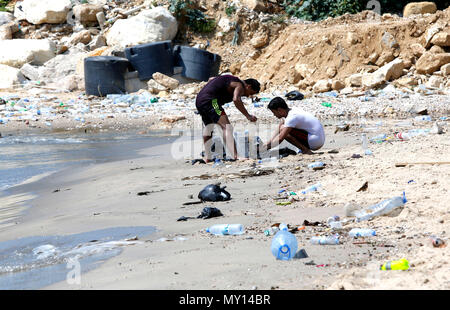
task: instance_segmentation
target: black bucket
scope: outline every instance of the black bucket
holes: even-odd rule
[[[221,58],[220,56],[201,49],[194,48],[185,46],[181,46],[177,45],[174,49],[175,66],[182,67],[182,71],[181,76],[201,81],[207,81],[210,77],[218,75],[220,66]]]
[[[151,79],[153,74],[157,72],[170,76],[173,76],[173,50],[171,41],[163,41],[160,42],[138,45],[125,49],[125,55],[135,70],[138,71],[140,80],[147,80]]]
[[[126,94],[124,75],[129,67],[129,62],[127,59],[113,56],[95,56],[91,57],[85,58],[84,63],[85,89],[87,95],[93,95],[102,97],[108,94]]]

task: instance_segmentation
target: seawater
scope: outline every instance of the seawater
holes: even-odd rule
[[[156,133],[144,135],[133,133],[122,133],[118,134],[110,133],[84,134],[62,134],[9,135],[0,138],[0,195],[2,195],[1,191],[39,175],[58,171],[71,166],[120,160],[136,157],[136,150],[172,142],[176,139],[164,132]]]
[[[71,285],[82,285],[82,274],[98,267],[107,260],[121,253],[123,248],[141,243],[140,239],[155,232],[156,228],[149,226],[141,226],[139,227],[117,227],[64,236],[34,236],[10,241],[0,242],[0,290],[28,290],[39,289],[61,281],[66,281]]]

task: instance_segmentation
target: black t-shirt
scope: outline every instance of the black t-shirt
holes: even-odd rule
[[[244,82],[238,78],[234,76],[230,75],[223,75],[215,78],[205,85],[203,89],[198,93],[196,100],[196,105],[198,109],[202,109],[211,107],[212,102],[215,98],[220,107],[226,103],[231,102],[233,99],[234,90],[230,93],[228,89],[231,82],[240,82],[245,88]]]

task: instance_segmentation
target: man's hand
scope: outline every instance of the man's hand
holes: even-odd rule
[[[257,117],[253,115],[250,115],[246,118],[251,122],[256,122],[257,121]]]

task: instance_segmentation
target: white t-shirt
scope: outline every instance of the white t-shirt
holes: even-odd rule
[[[284,123],[285,127],[300,129],[304,130],[308,132],[308,141],[309,145],[312,150],[318,150],[324,145],[325,141],[325,135],[323,127],[319,120],[315,116],[308,112],[302,110],[298,108],[292,108],[289,112],[286,118]]]

